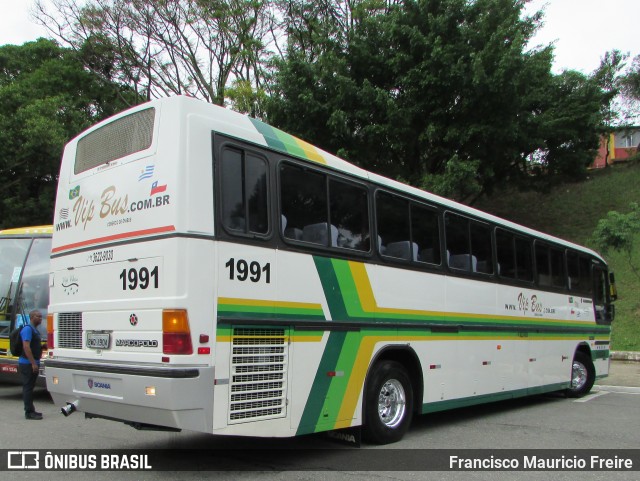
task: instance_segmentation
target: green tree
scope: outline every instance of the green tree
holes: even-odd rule
[[[625,76],[623,84],[627,90],[628,94],[639,100],[640,100],[640,54],[633,59],[631,68]]]
[[[630,211],[625,214],[615,211],[608,212],[607,216],[599,221],[592,236],[592,241],[601,252],[605,254],[611,250],[624,253],[626,255],[627,261],[634,275],[640,280],[640,267],[635,265],[633,257],[635,250],[635,242],[640,235],[640,204],[633,202],[629,205]]]
[[[368,169],[418,185],[441,185],[446,192],[462,178],[471,185],[454,195],[469,202],[482,193],[490,193],[497,184],[531,185],[536,178],[545,180],[556,174],[583,175],[597,148],[601,93],[590,79],[569,73],[556,77],[551,74],[552,47],[530,50],[527,46],[541,19],[541,14],[523,15],[524,0],[409,0],[395,4],[363,0],[351,2],[349,29],[344,29],[334,16],[303,13],[306,21],[290,22],[312,27],[305,34],[299,26],[289,33],[289,45],[285,58],[277,62],[267,113],[270,122]],[[556,102],[561,101],[566,109],[559,108]]]
[[[621,76],[620,85],[622,96],[628,112],[628,117],[636,119],[640,116],[640,55],[636,55],[627,71]]]
[[[36,0],[36,15],[42,25],[64,44],[78,50],[89,50],[94,60],[86,65],[107,80],[117,80],[130,86],[144,99],[180,94],[192,95],[222,106],[226,98],[225,89],[232,80],[247,82],[258,91],[262,88],[264,63],[266,59],[266,43],[272,34],[274,23],[270,2],[261,0],[99,0]]]
[[[604,91],[596,80],[574,71],[567,71],[553,77],[537,122],[535,135],[539,135],[541,140],[539,165],[545,175],[559,178],[563,180],[581,180],[585,177],[587,168],[595,158],[605,121],[604,113],[609,111],[602,106],[611,101],[612,92]]]
[[[41,39],[21,46],[7,45],[0,48],[0,227],[7,227],[51,222],[59,165],[63,147],[68,140],[99,120],[122,110],[132,98],[129,90],[104,81],[84,68],[82,59],[77,53],[60,47],[53,41]]]

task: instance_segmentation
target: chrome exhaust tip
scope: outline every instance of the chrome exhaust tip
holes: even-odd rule
[[[66,417],[67,417],[77,410],[78,405],[78,401],[73,401],[75,402],[67,402],[66,406],[61,407],[61,413]]]

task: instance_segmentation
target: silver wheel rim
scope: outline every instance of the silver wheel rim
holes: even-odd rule
[[[586,366],[578,361],[574,361],[572,367],[572,389],[577,391],[581,389],[586,383],[588,378],[588,372]]]
[[[390,379],[381,388],[378,399],[378,412],[380,420],[384,425],[390,428],[394,428],[400,424],[404,417],[406,406],[406,397],[404,389],[402,385],[398,380]]]

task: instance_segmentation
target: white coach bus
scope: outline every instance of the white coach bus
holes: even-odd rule
[[[141,429],[181,429],[218,434],[281,437],[360,426],[367,439],[377,443],[397,442],[408,429],[413,415],[558,390],[577,397],[590,391],[595,379],[608,374],[613,288],[605,262],[598,253],[365,171],[263,123],[240,114],[190,98],[174,97],[143,104],[104,121],[72,140],[64,150],[56,201],[50,282],[48,389],[65,414],[78,410],[87,417],[117,420]]]

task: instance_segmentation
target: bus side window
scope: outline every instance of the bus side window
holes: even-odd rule
[[[538,282],[540,286],[549,287],[552,285],[551,273],[549,255],[549,249],[546,245],[536,244],[535,252],[537,276]]]
[[[363,187],[336,180],[330,178],[329,185],[330,211],[331,228],[336,230],[337,240],[331,244],[334,246],[368,252],[370,248],[369,207],[367,190]]]
[[[514,236],[500,229],[496,229],[496,244],[498,268],[498,273],[501,277],[515,279],[516,277],[516,255],[514,247]]]
[[[472,261],[476,266],[472,265],[473,271],[486,274],[493,274],[493,265],[492,246],[491,231],[489,226],[472,222],[470,228],[472,256]]]
[[[563,251],[555,248],[550,248],[550,257],[552,273],[552,283],[553,287],[566,287],[566,279],[564,257]]]
[[[531,240],[524,238],[516,237],[515,242],[516,252],[517,279],[530,282],[533,281],[533,267],[532,244]]]
[[[267,169],[265,160],[250,153],[237,149],[225,148],[222,155],[221,183],[222,197],[222,217],[224,226],[231,231],[246,234],[253,234],[266,235],[269,229],[268,220],[268,208]]]
[[[380,240],[380,253],[386,256],[407,260],[412,259],[410,237],[409,203],[406,199],[383,192],[378,192],[376,195],[377,200],[376,205],[376,213],[377,217],[378,233]]]
[[[586,293],[590,292],[591,287],[590,266],[590,262],[588,258],[580,255],[576,251],[568,250],[566,254],[567,262],[569,289],[572,291]]]
[[[283,163],[280,168],[281,213],[287,220],[287,225],[283,234],[286,239],[301,241],[327,246],[330,238],[328,219],[326,176],[320,173],[293,165]],[[331,237],[335,235],[332,228]]]
[[[411,223],[412,239],[418,254],[414,254],[414,258],[420,262],[438,265],[441,263],[440,248],[439,221],[437,212],[417,205],[411,204]]]
[[[445,220],[446,244],[447,247],[449,268],[470,272],[477,268],[477,258],[471,255],[470,249],[469,222],[467,218],[451,213],[445,213]]]

